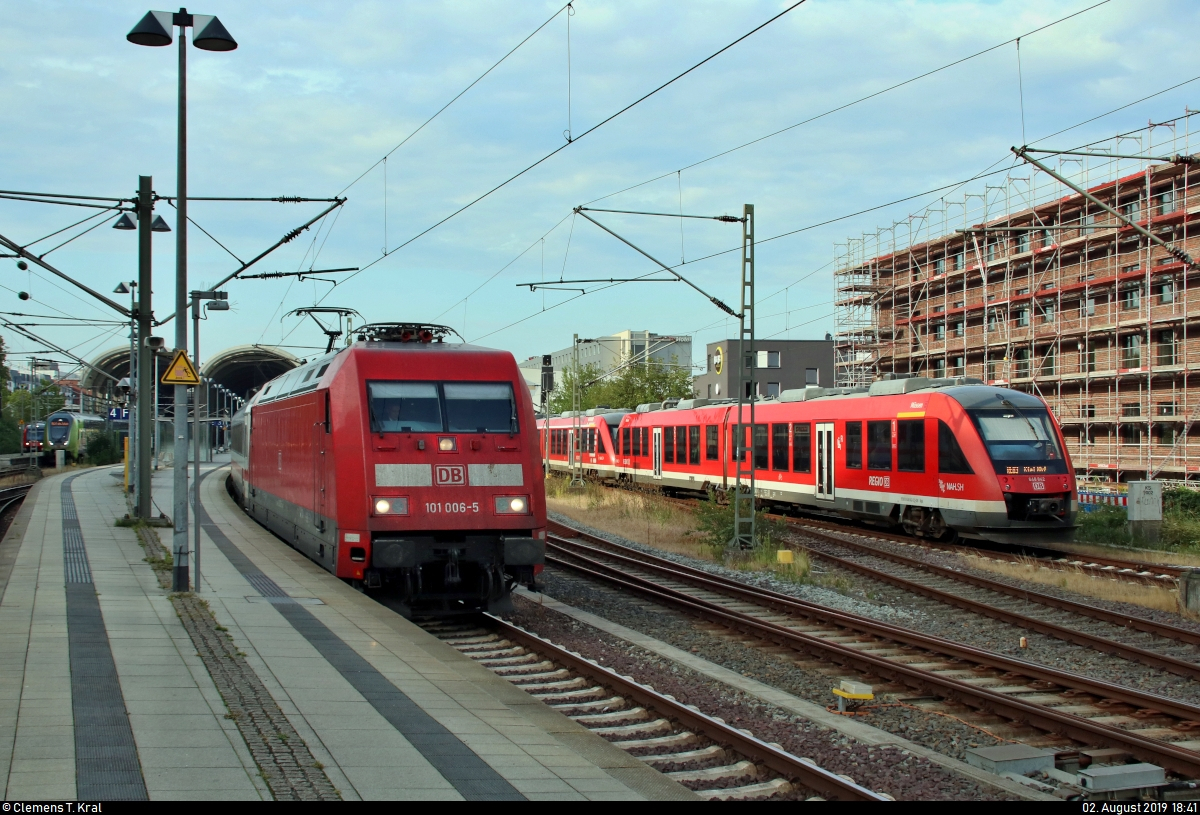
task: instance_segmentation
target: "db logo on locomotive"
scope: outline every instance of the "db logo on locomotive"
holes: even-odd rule
[[[466,471],[464,465],[436,465],[434,469],[435,471],[435,484],[439,486],[466,486]]]

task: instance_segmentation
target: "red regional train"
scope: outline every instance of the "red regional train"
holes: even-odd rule
[[[902,527],[915,536],[944,540],[960,537],[1005,543],[1065,541],[1073,537],[1078,505],[1073,470],[1057,423],[1042,400],[1018,391],[983,385],[978,379],[891,378],[862,388],[806,388],[756,403],[752,431],[746,406],[742,455],[752,454],[758,504],[848,517],[880,525]],[[583,415],[556,417],[539,423],[543,448],[552,469],[568,472],[576,455],[583,473],[602,479],[640,484],[669,491],[720,491],[732,488],[736,466],[736,403],[697,399],[638,406],[637,412],[596,409]]]
[[[22,433],[23,437],[23,450],[27,453],[43,453],[46,441],[45,436],[45,422],[32,422],[25,425]]]
[[[515,583],[531,584],[544,565],[546,516],[543,477],[531,398],[511,353],[444,341],[452,330],[441,326],[385,323],[357,328],[358,342],[309,362],[269,382],[232,418],[230,488],[248,513],[316,563],[361,588],[385,590],[411,611],[448,612],[505,609]]]

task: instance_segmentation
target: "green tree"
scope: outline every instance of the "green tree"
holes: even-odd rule
[[[564,369],[558,386],[549,399],[551,412],[559,413],[573,409],[573,392],[577,380],[581,385],[580,409],[586,410],[601,405],[616,409],[632,409],[642,403],[659,402],[671,398],[690,398],[692,394],[692,379],[690,369],[679,364],[674,356],[666,363],[651,359],[648,364],[638,363],[618,365],[605,374],[594,362],[581,366],[577,372],[572,366]]]
[[[0,371],[4,372],[0,383],[0,453],[21,453],[21,439],[19,426],[8,407],[11,399],[10,386],[6,356],[7,350],[2,337],[0,340]]]

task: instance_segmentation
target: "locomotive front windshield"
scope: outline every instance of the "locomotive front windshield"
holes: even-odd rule
[[[49,437],[50,442],[55,443],[63,443],[67,441],[69,437],[71,423],[69,418],[61,418],[50,420]]]
[[[1059,445],[1052,420],[1045,409],[1022,409],[1009,407],[1005,408],[973,410],[969,412],[984,442],[997,474],[1018,475],[1049,474],[1066,474],[1067,468],[1066,461]]]
[[[43,435],[44,429],[43,425],[40,424],[36,425],[31,425],[27,427],[27,438],[31,441],[39,441],[43,440]]]
[[[518,429],[516,405],[511,382],[370,382],[368,388],[371,428],[375,432],[516,433]]]

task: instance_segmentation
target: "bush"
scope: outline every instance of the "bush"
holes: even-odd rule
[[[1092,511],[1079,513],[1076,541],[1114,545],[1128,545],[1130,541],[1127,529],[1127,513],[1124,508],[1110,505],[1097,505]]]
[[[1200,491],[1179,487],[1172,487],[1163,490],[1163,505],[1164,519],[1170,515],[1180,515],[1200,520]]]
[[[696,512],[696,522],[701,539],[712,548],[716,556],[722,557],[734,534],[734,509],[732,504],[720,504],[712,500],[698,502]],[[761,549],[769,549],[772,554],[777,550],[786,530],[786,523],[780,520],[769,518],[764,511],[758,510],[755,519],[755,542]]]
[[[123,459],[123,450],[117,434],[110,432],[97,432],[88,442],[84,455],[89,463],[93,465],[107,465],[116,463]]]

